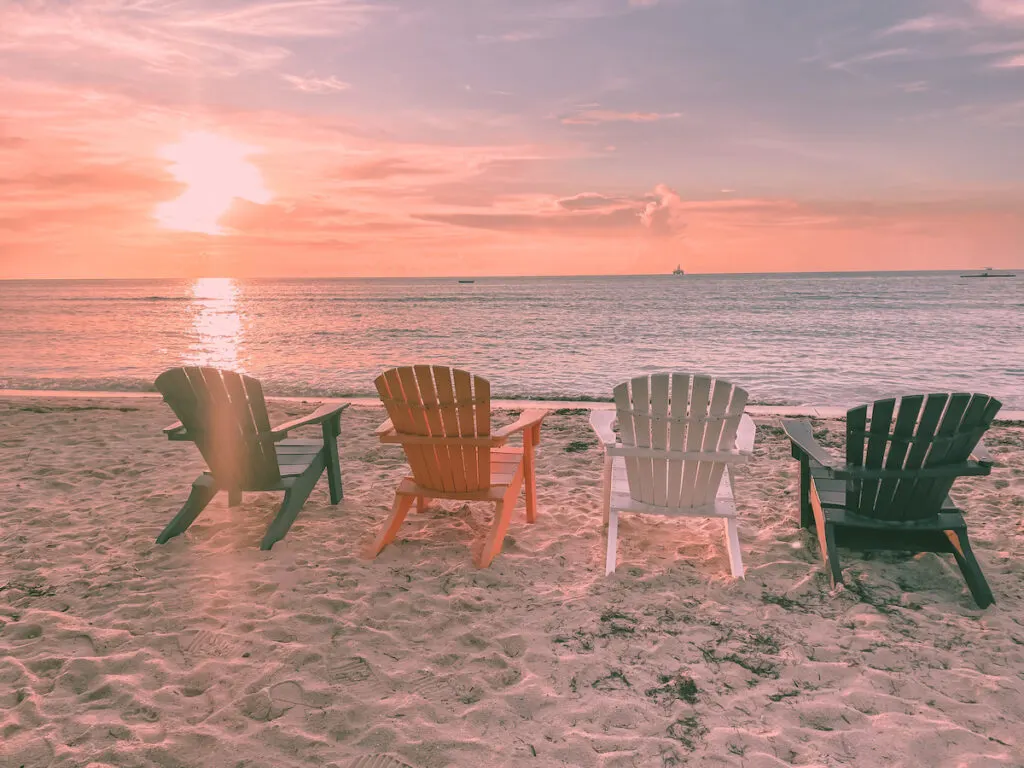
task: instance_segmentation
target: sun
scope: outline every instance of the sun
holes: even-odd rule
[[[207,132],[191,132],[182,136],[178,143],[164,147],[159,155],[170,162],[170,173],[188,188],[176,199],[159,204],[155,211],[156,220],[165,228],[212,234],[225,234],[218,222],[237,198],[263,204],[269,202],[272,196],[265,186],[260,171],[247,159],[256,149],[220,135]]]

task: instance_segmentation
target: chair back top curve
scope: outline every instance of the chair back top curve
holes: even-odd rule
[[[633,378],[614,387],[614,400],[620,440],[624,446],[653,450],[642,456],[624,456],[630,496],[636,501],[655,506],[681,509],[703,507],[714,503],[727,463],[735,459],[736,437],[748,398],[747,392],[725,380],[684,373],[659,373]],[[701,459],[681,459],[678,454],[700,454]]]
[[[967,461],[999,411],[1001,403],[988,395],[961,393],[938,393],[880,400],[848,410],[846,429],[846,462],[848,466],[890,470],[911,470],[961,464]],[[931,518],[938,514],[956,478],[952,475],[939,477],[912,477],[875,479],[855,478],[847,480],[846,509],[861,516],[895,522],[910,521]]]
[[[389,417],[398,435],[456,438],[486,438],[491,436],[490,385],[486,379],[472,375],[465,371],[444,366],[417,365],[389,369],[376,378],[375,385]],[[439,445],[407,443],[403,445],[415,481],[420,487],[441,492],[471,492],[489,489],[491,485],[491,446],[481,444],[460,445],[456,442]]]
[[[185,428],[187,437],[195,443],[206,461],[213,476],[222,487],[248,489],[272,488],[280,481],[281,477],[263,390],[258,380],[235,372],[208,367],[182,367],[165,371],[156,379],[155,386]]]

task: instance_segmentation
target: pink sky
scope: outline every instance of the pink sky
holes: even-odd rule
[[[1024,267],[1024,0],[896,1],[871,8],[839,8],[813,0],[742,0],[721,5],[670,0],[371,1],[333,0],[13,0],[0,6],[0,277],[454,275],[666,272],[679,263],[692,272]]]

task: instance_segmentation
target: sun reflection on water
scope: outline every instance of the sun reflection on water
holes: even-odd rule
[[[193,340],[190,346],[190,363],[194,365],[207,366],[240,371],[239,351],[242,335],[242,318],[238,308],[239,288],[232,278],[197,278],[192,286],[193,300]]]

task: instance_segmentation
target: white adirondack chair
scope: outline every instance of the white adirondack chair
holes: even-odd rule
[[[591,424],[604,447],[603,508],[607,534],[606,575],[615,571],[619,511],[679,517],[716,517],[724,520],[732,576],[739,578],[744,574],[738,534],[731,465],[744,462],[752,455],[755,431],[753,420],[744,412],[749,393],[727,381],[681,373],[637,377],[614,388],[615,411],[591,411]],[[615,420],[619,426],[618,440],[612,428]]]

